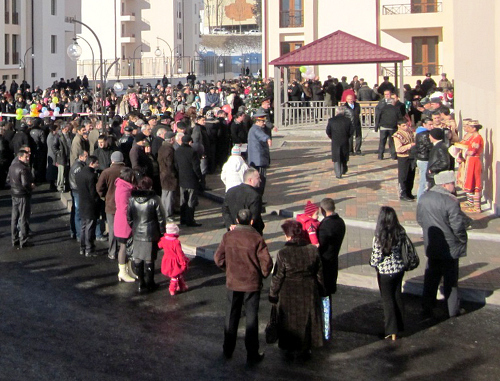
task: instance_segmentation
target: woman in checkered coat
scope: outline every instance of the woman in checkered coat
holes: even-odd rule
[[[405,270],[403,260],[401,254],[401,238],[404,237],[405,230],[399,223],[395,210],[390,207],[384,206],[380,208],[373,244],[373,248],[370,260],[370,265],[376,268],[379,287],[382,299],[384,314],[385,338],[395,340],[404,329],[403,317],[404,313],[404,308],[401,294],[402,282]]]

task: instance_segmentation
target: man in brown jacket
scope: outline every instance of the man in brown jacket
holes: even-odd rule
[[[215,254],[214,260],[217,266],[226,271],[226,286],[228,290],[228,300],[225,325],[223,352],[226,358],[231,358],[236,344],[237,332],[243,302],[245,304],[246,322],[245,344],[247,352],[247,362],[254,363],[261,361],[264,357],[264,353],[259,353],[258,327],[258,314],[260,294],[262,287],[262,280],[270,274],[273,264],[266,243],[260,234],[251,226],[252,218],[250,210],[242,208],[237,215],[237,224],[234,229],[224,234],[221,242]]]
[[[164,141],[158,151],[158,162],[160,174],[160,180],[162,192],[161,198],[165,211],[166,218],[169,219],[173,218],[176,191],[178,187],[178,177],[176,167],[175,169],[174,154],[175,150],[173,145],[175,140],[175,133],[169,131],[164,134]]]
[[[118,243],[114,236],[114,217],[116,212],[115,195],[115,180],[119,177],[122,170],[125,167],[123,154],[119,151],[114,151],[111,156],[111,166],[103,171],[99,177],[96,187],[97,192],[101,198],[105,198],[105,210],[109,233],[109,241],[108,258],[113,259],[117,259],[118,247]]]

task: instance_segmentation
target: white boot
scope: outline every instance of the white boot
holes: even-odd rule
[[[135,279],[129,276],[127,272],[126,271],[126,265],[124,264],[119,264],[119,268],[118,279],[119,281],[130,282],[135,282]]]

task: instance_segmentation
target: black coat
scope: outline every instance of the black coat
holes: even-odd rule
[[[239,124],[234,119],[230,127],[232,144],[242,144],[247,143],[247,138],[248,132],[245,127],[243,123]]]
[[[10,182],[11,188],[11,193],[13,197],[27,197],[31,195],[32,191],[33,177],[31,173],[29,165],[23,162],[17,158],[13,160],[13,161],[9,169],[8,176]]]
[[[161,237],[165,232],[165,215],[160,198],[151,190],[133,190],[129,202],[127,210],[127,218],[128,224],[132,227],[134,240],[149,242],[158,242]]]
[[[76,174],[75,179],[79,196],[79,205],[80,217],[83,219],[96,219],[98,216],[98,203],[100,199],[96,189],[97,180],[97,176],[94,169],[88,166],[85,166]]]
[[[426,177],[428,181],[433,181],[434,175],[442,171],[451,170],[451,157],[448,151],[448,146],[442,141],[438,141],[434,146],[429,153],[429,157]]]
[[[349,139],[354,133],[354,127],[350,119],[343,115],[338,115],[329,119],[326,129],[326,133],[331,140],[332,162],[338,162],[344,159],[348,161],[349,155]]]
[[[175,152],[174,156],[175,158],[175,166],[179,175],[179,187],[198,190],[200,186],[200,182],[202,177],[200,167],[200,160],[195,150],[189,144],[182,144]]]
[[[158,154],[158,162],[160,173],[160,178],[161,186],[162,190],[175,191],[177,187],[178,183],[178,176],[177,171],[175,167],[175,162],[174,158],[175,152],[173,145],[165,141],[159,149]]]
[[[433,145],[429,137],[430,134],[429,131],[423,131],[416,134],[415,139],[415,159],[423,161],[428,161],[430,152],[433,147]]]
[[[242,209],[249,209],[252,214],[253,224],[252,226],[262,235],[265,226],[261,216],[262,204],[262,197],[255,188],[250,185],[243,183],[228,190],[225,197],[222,209],[222,214],[226,228],[228,228],[232,225],[236,224],[236,219],[238,211]]]
[[[354,108],[351,108],[349,104],[346,101],[344,104],[346,111],[345,110],[345,115],[349,117],[354,126],[355,130],[361,129],[361,122],[360,117],[361,111],[360,104],[356,102],[354,102]]]
[[[346,228],[343,219],[337,214],[326,217],[322,221],[318,229],[319,248],[319,252],[323,265],[324,281],[326,292],[328,295],[336,293],[338,270],[338,258],[339,254],[345,234]]]
[[[62,133],[55,137],[52,147],[52,151],[54,152],[56,158],[56,162],[58,165],[69,166],[70,164],[71,140],[68,134],[65,137],[63,133]]]

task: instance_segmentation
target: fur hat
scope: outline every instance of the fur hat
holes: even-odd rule
[[[455,182],[455,175],[454,171],[450,170],[446,171],[442,171],[436,174],[435,174],[434,178],[435,184],[440,185],[444,184],[453,183]]]
[[[319,209],[317,205],[308,200],[305,206],[304,211],[305,214],[310,216],[312,215]]]
[[[179,229],[177,225],[174,223],[170,222],[166,224],[166,234],[173,235],[179,235]]]

